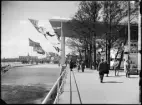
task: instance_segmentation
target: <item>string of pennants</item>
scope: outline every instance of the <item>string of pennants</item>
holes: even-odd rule
[[[61,51],[60,47],[61,45],[60,44],[61,40],[60,42],[60,37],[59,33],[55,31],[56,29],[56,28],[52,28],[54,29],[54,34],[52,34],[48,31],[47,30],[45,27],[45,26],[39,24],[40,21],[38,20],[33,19],[29,19],[29,20],[38,32],[42,34],[43,36],[44,34],[44,36],[53,46],[57,52],[60,52]],[[37,47],[34,47],[34,50],[38,52],[41,51],[42,52],[41,48],[42,50],[41,46],[39,47],[35,46]],[[60,29],[61,31],[61,27],[58,27],[57,29],[59,30]],[[37,45],[39,44],[36,42],[35,41],[34,45],[38,44]],[[31,42],[29,38],[30,44],[32,41]]]

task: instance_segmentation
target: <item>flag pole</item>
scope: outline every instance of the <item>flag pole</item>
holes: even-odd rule
[[[32,46],[31,48],[31,55],[32,57]],[[30,61],[31,61],[31,57],[30,57]],[[33,62],[31,62],[31,63],[32,63]]]

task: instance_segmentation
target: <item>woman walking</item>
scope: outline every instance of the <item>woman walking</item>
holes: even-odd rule
[[[126,67],[124,69],[126,73],[126,77],[130,77],[129,76],[130,67],[129,60],[127,60],[124,65]]]

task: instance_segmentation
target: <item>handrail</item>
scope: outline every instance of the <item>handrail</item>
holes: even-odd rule
[[[64,68],[62,65],[61,71],[62,69],[65,69],[65,70],[63,70],[63,71],[60,76],[54,84],[53,86],[45,98],[42,102],[41,104],[47,104],[49,100],[50,101],[51,100],[51,96],[52,96],[54,92],[57,91],[56,94],[56,98],[59,93],[59,87],[60,87],[62,86],[56,87],[59,85],[60,81],[60,80],[64,73],[65,75],[66,72],[65,66]],[[56,90],[56,89],[57,89],[58,90]]]
[[[55,99],[53,104],[57,104],[59,100],[57,99],[59,99],[59,95],[64,84],[66,76],[66,70],[64,73],[64,77],[62,81],[60,88],[59,86],[58,92]]]

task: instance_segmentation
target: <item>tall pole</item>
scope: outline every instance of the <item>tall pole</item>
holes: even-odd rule
[[[128,1],[128,50],[130,54],[130,1]]]
[[[63,34],[63,24],[61,20],[61,65],[62,67],[65,63],[65,36]]]
[[[110,0],[109,8],[109,12],[110,16],[109,17],[110,21],[109,19],[109,28],[108,41],[108,58],[107,56],[108,69],[110,69],[110,57],[111,43],[111,4],[112,2]]]
[[[107,41],[108,43],[107,38],[107,32],[106,35],[106,62],[107,60],[107,53],[108,55],[107,50],[108,52],[107,45],[108,45]]]
[[[138,10],[139,8],[138,12],[139,10],[138,21],[138,70],[141,70],[141,20],[140,7],[140,0],[139,1]]]

